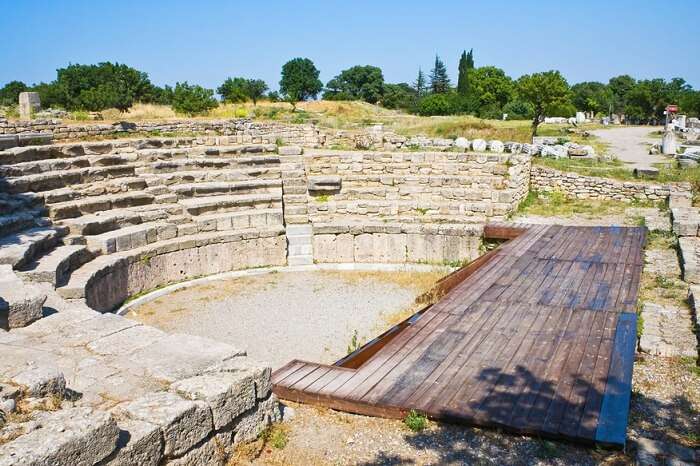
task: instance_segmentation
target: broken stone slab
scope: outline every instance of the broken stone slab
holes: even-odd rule
[[[210,408],[204,402],[186,400],[171,392],[159,392],[148,394],[136,400],[118,405],[114,411],[130,419],[147,422],[159,426],[162,434],[164,448],[163,452],[166,457],[172,457],[182,455],[208,436],[214,430]]]
[[[162,458],[163,440],[162,442],[160,427],[154,424],[136,420],[127,419],[118,422],[119,434],[116,450],[106,459],[99,466],[157,466]]]
[[[110,413],[83,407],[49,412],[42,412],[35,416],[37,428],[0,447],[0,466],[35,465],[53,465],[91,466],[98,463],[112,453],[116,447],[119,431],[116,422]]]
[[[171,389],[186,399],[205,401],[211,408],[215,430],[219,430],[229,424],[240,415],[255,405],[256,397],[254,380],[251,373],[243,372],[220,372],[201,375],[179,381],[171,385]]]
[[[283,156],[287,156],[302,155],[303,153],[303,148],[299,146],[280,146],[278,149],[278,154]]]
[[[660,172],[658,168],[650,167],[645,167],[643,168],[635,168],[633,172],[635,177],[638,178],[642,177],[649,178],[657,178]]]
[[[271,374],[271,368],[266,364],[246,358],[239,357],[230,359],[216,364],[207,368],[204,373],[216,373],[221,372],[241,374],[241,376],[246,376],[251,373],[255,386],[256,399],[267,399],[272,389]]]
[[[329,176],[312,176],[308,178],[308,190],[312,192],[335,192],[340,191],[342,185],[341,176],[327,175]]]
[[[281,412],[278,398],[272,393],[268,399],[260,402],[253,408],[243,415],[237,422],[234,428],[235,432],[235,444],[249,442],[256,439],[264,429],[273,423],[281,420]]]
[[[46,294],[34,285],[26,284],[15,274],[10,265],[5,264],[0,266],[0,327],[7,330],[26,326],[42,317],[43,305],[47,298]]]
[[[23,371],[12,378],[12,383],[26,387],[26,394],[30,397],[38,398],[42,397],[55,396],[62,398],[65,392],[66,384],[65,378],[62,372],[55,367],[47,366],[40,366]]]

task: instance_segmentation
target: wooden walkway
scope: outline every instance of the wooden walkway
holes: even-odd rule
[[[537,226],[495,224],[486,226],[485,237],[511,240],[440,282],[445,295],[436,303],[332,366],[294,360],[273,373],[273,390],[280,398],[363,414],[402,419],[413,408],[434,419],[483,426],[546,437],[619,446],[625,443],[636,335],[636,304],[643,262],[646,228]]]

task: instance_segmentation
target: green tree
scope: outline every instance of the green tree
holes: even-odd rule
[[[509,120],[525,120],[532,119],[534,115],[534,107],[529,103],[523,101],[519,99],[514,99],[506,104],[502,109],[503,113],[507,114]]]
[[[265,92],[269,89],[265,81],[258,79],[248,79],[246,83],[246,93],[255,106],[257,105],[257,101],[265,95]]]
[[[446,93],[450,90],[450,82],[445,65],[440,58],[436,54],[434,66],[430,74],[430,83],[432,92],[437,94]]]
[[[421,68],[419,68],[417,78],[413,85],[418,99],[422,98],[426,94],[427,90],[427,85],[426,81],[425,74],[423,73]]]
[[[415,107],[417,99],[417,94],[415,89],[407,83],[401,83],[397,84],[384,84],[384,94],[381,103],[383,107],[391,109],[401,109],[408,110]]]
[[[700,117],[700,90],[695,91],[689,90],[682,96],[679,102],[680,110],[686,114],[691,117]]]
[[[360,66],[358,65],[343,71],[337,76],[330,80],[327,85],[323,97],[330,100],[363,100],[373,104],[381,99],[384,91],[384,80],[382,72],[380,68],[372,66]]]
[[[455,98],[457,97],[446,93],[435,93],[426,96],[418,103],[418,113],[423,116],[444,115],[448,115],[452,114],[456,111],[455,106]]]
[[[628,75],[621,75],[609,79],[608,86],[612,95],[613,113],[620,114],[624,113],[627,103],[627,96],[636,83],[635,79]]]
[[[613,103],[614,97],[612,92],[609,87],[602,83],[598,82],[582,82],[574,85],[571,88],[572,95],[571,99],[576,110],[597,113],[608,113]]]
[[[280,92],[285,95],[285,99],[294,105],[300,101],[304,101],[310,98],[315,98],[323,87],[322,83],[318,78],[320,73],[311,60],[307,58],[296,58],[289,61],[283,65],[280,83]]]
[[[248,98],[247,91],[246,93],[247,79],[240,77],[233,78],[227,78],[217,89],[217,93],[222,96],[223,101],[229,103],[238,103],[245,102]]]
[[[176,83],[173,93],[172,102],[172,107],[176,112],[183,113],[190,115],[195,115],[202,114],[213,108],[217,107],[218,103],[214,96],[214,91],[198,85],[189,85],[186,81],[182,83]]]
[[[470,84],[470,102],[471,110],[477,112],[479,116],[493,118],[500,118],[503,112],[503,108],[509,101],[513,100],[515,92],[515,86],[513,80],[505,74],[503,70],[496,67],[487,66],[471,70],[469,74]]]
[[[28,91],[29,87],[24,83],[20,81],[11,81],[1,88],[0,89],[0,106],[14,106],[18,105],[18,101],[19,95],[22,92]]]
[[[458,93],[463,96],[467,96],[470,89],[470,71],[474,68],[473,51],[472,48],[468,54],[465,50],[461,55],[458,68],[459,71],[457,89]]]
[[[148,101],[152,94],[153,86],[146,74],[123,64],[106,62],[95,65],[85,65],[75,64],[57,70],[57,78],[52,84],[55,88],[53,92],[59,104],[69,110],[82,110],[97,111],[107,108],[116,108],[124,112],[137,101]]]
[[[550,71],[525,75],[520,78],[517,83],[517,92],[521,100],[532,105],[534,112],[532,124],[532,135],[535,136],[539,125],[543,120],[547,110],[555,106],[567,103],[569,98],[570,93],[568,84],[559,71]]]

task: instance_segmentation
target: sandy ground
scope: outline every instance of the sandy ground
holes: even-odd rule
[[[601,139],[601,141],[610,145],[609,152],[620,160],[630,165],[631,168],[651,168],[652,164],[661,162],[665,160],[661,155],[650,155],[648,152],[648,145],[656,142],[660,142],[660,138],[653,138],[648,135],[662,127],[643,126],[635,127],[619,127],[607,129],[603,129],[591,131],[591,134]]]
[[[218,281],[179,290],[131,310],[126,316],[154,326],[171,333],[177,332],[209,337],[247,350],[249,357],[271,364],[274,370],[295,358],[331,364],[346,355],[355,331],[358,343],[366,342],[417,310],[414,302],[416,297],[429,289],[446,271],[439,269],[433,273],[417,272],[370,272],[358,271],[336,272],[282,272]]]

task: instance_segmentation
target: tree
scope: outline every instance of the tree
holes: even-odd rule
[[[417,98],[419,99],[424,96],[427,91],[427,88],[425,76],[420,67],[419,69],[418,75],[416,80],[413,85],[416,93]]]
[[[572,95],[572,102],[576,110],[597,113],[608,113],[610,108],[613,103],[614,97],[612,92],[609,87],[602,83],[598,82],[583,82],[575,84],[571,87]]]
[[[18,101],[19,95],[22,92],[28,91],[29,87],[24,83],[20,81],[12,81],[3,86],[0,90],[0,106],[14,106],[18,105]]]
[[[423,98],[418,105],[418,113],[423,116],[442,115],[448,115],[454,113],[455,109],[454,100],[454,96],[444,93],[434,93]]]
[[[503,108],[507,103],[513,99],[515,91],[513,80],[505,74],[505,72],[500,68],[489,66],[472,69],[469,74],[470,84],[470,102],[471,110],[477,112],[481,117],[500,118],[503,112]]]
[[[218,105],[217,101],[214,97],[214,91],[198,85],[189,85],[186,81],[182,83],[176,83],[173,93],[172,102],[173,109],[177,112],[184,113],[190,115],[195,115],[204,113]]]
[[[460,58],[458,70],[459,70],[457,89],[459,94],[466,97],[468,95],[470,86],[470,78],[469,73],[474,68],[473,53],[473,49],[470,49],[469,53],[463,52]]]
[[[124,112],[137,101],[147,101],[152,94],[153,86],[147,74],[123,64],[106,62],[95,65],[84,65],[74,64],[57,70],[57,78],[51,85],[55,87],[53,92],[58,104],[69,110],[82,110],[97,111],[109,108],[116,108]]]
[[[227,78],[217,89],[217,93],[222,96],[223,101],[227,103],[238,103],[245,102],[248,98],[246,90],[246,79],[239,77]]]
[[[432,92],[438,94],[443,93],[447,93],[450,89],[450,82],[449,78],[447,74],[447,70],[444,64],[437,54],[435,58],[435,63],[433,68],[430,74],[430,79]]]
[[[391,109],[411,109],[415,107],[417,94],[415,89],[406,83],[401,83],[397,84],[384,84],[384,94],[381,103],[383,107]]]
[[[517,86],[517,91],[520,98],[533,106],[534,112],[532,124],[532,135],[535,136],[539,125],[543,119],[548,109],[554,106],[563,104],[567,102],[569,97],[569,87],[567,82],[558,71],[553,70],[545,72],[522,76],[518,81]]]
[[[267,84],[263,80],[257,79],[248,79],[246,83],[246,93],[249,98],[253,101],[254,106],[256,106],[259,99],[263,97],[268,89]]]
[[[382,72],[380,68],[372,66],[360,66],[358,65],[343,71],[328,82],[324,94],[324,99],[335,100],[363,100],[373,104],[381,99],[384,91],[384,80]]]
[[[613,113],[620,114],[624,113],[627,102],[627,96],[631,89],[635,86],[636,82],[635,79],[628,75],[622,75],[611,78],[608,83],[608,87],[612,94],[612,99]]]
[[[294,105],[299,101],[304,101],[310,98],[315,98],[323,87],[322,83],[318,78],[320,73],[311,60],[307,58],[296,58],[285,63],[282,69],[282,74],[280,82],[280,92],[285,95],[285,99]]]

